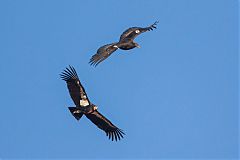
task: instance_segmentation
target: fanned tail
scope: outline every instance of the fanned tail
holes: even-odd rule
[[[83,115],[83,114],[80,110],[75,107],[68,107],[72,115],[78,120],[80,120],[80,119]]]

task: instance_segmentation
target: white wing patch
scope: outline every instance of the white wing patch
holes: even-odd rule
[[[134,32],[138,33],[141,31],[137,30]]]
[[[118,48],[118,46],[116,45],[112,46],[115,48]]]
[[[80,100],[80,106],[84,106],[84,107],[89,105],[88,100]]]

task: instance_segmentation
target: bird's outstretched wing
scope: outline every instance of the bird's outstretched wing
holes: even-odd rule
[[[79,79],[75,69],[71,66],[68,67],[70,68],[66,68],[60,75],[60,76],[62,79],[62,80],[66,81],[67,85],[70,95],[76,106],[86,106],[90,104],[90,101],[89,101],[86,93],[85,90],[82,85]]]
[[[102,115],[96,110],[94,112],[87,114],[86,115],[87,118],[91,120],[94,124],[98,126],[98,128],[103,129],[101,130],[105,131],[106,135],[111,139],[116,141],[121,139],[125,133],[120,129],[118,128],[114,125],[106,118]]]
[[[104,60],[108,57],[115,51],[118,49],[117,44],[118,43],[110,43],[112,44],[108,44],[103,46],[98,49],[96,54],[91,57],[90,62],[89,60],[90,65],[94,65],[95,67]]]
[[[152,29],[156,28],[156,26],[158,22],[157,20],[155,23],[149,26],[144,28],[138,27],[132,27],[123,32],[121,36],[120,35],[120,40],[118,41],[122,41],[122,40],[127,38],[128,39],[132,39],[132,40],[142,33],[144,32],[154,30]]]

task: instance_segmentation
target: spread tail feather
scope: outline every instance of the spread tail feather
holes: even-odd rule
[[[75,107],[68,107],[72,115],[78,120],[83,116],[83,114],[80,110]]]

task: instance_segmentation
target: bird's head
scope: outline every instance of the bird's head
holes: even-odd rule
[[[98,109],[99,108],[95,105],[94,104],[93,109],[94,111]]]
[[[98,107],[96,105],[92,104],[83,108],[85,109],[84,113],[87,114],[91,113],[98,109]]]
[[[138,48],[140,48],[140,45],[138,43],[134,42],[134,46]]]

